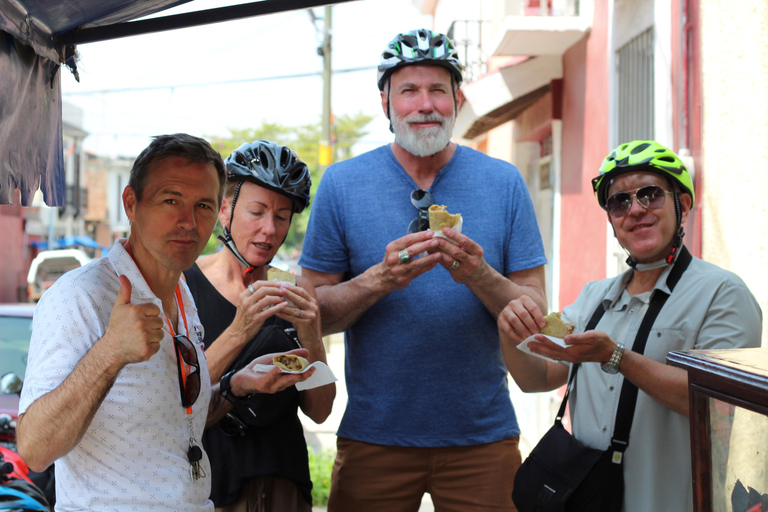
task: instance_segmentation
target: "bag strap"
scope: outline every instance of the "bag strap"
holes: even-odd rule
[[[572,386],[581,363],[575,363],[573,366],[564,397],[562,401],[556,417],[556,423],[561,423],[562,418],[564,415],[566,406]],[[605,311],[602,301],[601,300],[586,326],[585,331],[593,330],[599,322]]]
[[[622,387],[617,410],[615,426],[611,444],[614,451],[623,453],[628,445],[629,433],[633,421],[637,397],[638,388],[626,378]],[[643,354],[649,334],[655,320],[670,295],[657,290],[644,317],[632,347],[632,351]],[[672,292],[692,260],[692,256],[684,245],[675,264],[667,279],[667,285]],[[580,363],[573,365],[566,390],[555,420],[556,424],[561,424],[567,403]],[[593,330],[597,326],[605,311],[601,300],[587,324],[585,331]],[[617,461],[621,462],[621,455]]]
[[[625,378],[623,383],[616,415],[615,426],[611,444],[614,451],[623,453],[628,446],[630,429],[633,421],[638,392],[638,388],[632,382]],[[641,324],[631,350],[639,354],[643,354],[652,327],[655,320],[669,297],[667,293],[660,290],[656,290]],[[672,292],[692,260],[692,256],[684,245],[667,279],[667,285]]]

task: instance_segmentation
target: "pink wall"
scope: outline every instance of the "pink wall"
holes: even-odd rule
[[[606,216],[597,204],[589,181],[597,174],[600,164],[609,151],[608,141],[609,91],[607,24],[608,20],[607,0],[596,0],[593,25],[589,34],[566,52],[563,58],[563,125],[560,277],[560,305],[568,305],[574,301],[586,282],[605,277],[606,259]]]
[[[20,204],[20,195],[16,189],[13,205],[0,205],[0,233],[2,233],[2,243],[0,243],[0,286],[0,303],[16,302],[20,300],[19,293],[19,286],[25,289],[27,274],[32,257],[29,253],[24,257],[25,240],[24,235],[24,211]]]

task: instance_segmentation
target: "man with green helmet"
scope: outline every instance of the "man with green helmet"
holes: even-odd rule
[[[339,431],[328,512],[417,512],[424,494],[429,493],[438,511],[514,510],[511,495],[514,476],[521,460],[518,444],[520,432],[508,388],[508,373],[501,354],[496,318],[510,300],[526,294],[544,308],[544,251],[531,199],[521,174],[514,166],[450,141],[457,110],[461,103],[462,66],[452,42],[444,34],[422,29],[398,34],[381,53],[378,81],[382,110],[390,120],[395,142],[329,167],[318,186],[299,264],[317,289],[324,334],[345,331],[347,404]],[[436,234],[429,230],[429,207],[442,205],[462,218],[462,229],[446,227]]]
[[[760,307],[743,281],[732,273],[691,256],[683,243],[683,226],[694,204],[693,180],[684,165],[672,151],[655,141],[634,141],[620,145],[606,157],[592,186],[620,245],[627,251],[630,269],[622,275],[586,284],[575,303],[563,309],[563,316],[575,326],[574,333],[564,337],[564,348],[538,333],[545,324],[542,311],[527,296],[510,302],[498,319],[504,357],[514,379],[525,392],[553,390],[567,383],[570,374],[578,368],[570,403],[574,437],[590,447],[606,450],[611,444],[622,386],[639,389],[627,447],[623,457],[624,511],[693,510],[690,451],[687,371],[665,365],[667,352],[675,350],[759,347],[762,317]],[[528,345],[532,352],[551,360],[532,356],[515,349],[520,342],[535,334],[535,340]],[[646,315],[650,318],[645,329],[640,327]]]

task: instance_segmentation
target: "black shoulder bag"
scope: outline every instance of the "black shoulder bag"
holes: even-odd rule
[[[518,470],[515,478],[512,498],[519,512],[585,512],[589,511],[618,512],[622,509],[624,491],[623,460],[635,411],[638,388],[625,377],[620,396],[611,445],[606,451],[587,447],[566,431],[562,424],[565,408],[580,365],[576,363],[572,370],[564,396],[553,426],[542,438]],[[656,290],[636,336],[632,349],[636,353],[642,354],[654,322],[669,296],[660,290]],[[684,246],[667,280],[667,286],[672,291],[693,258]],[[584,330],[593,330],[605,312],[601,301]]]
[[[275,394],[253,394],[250,398],[238,401],[234,406],[232,411],[218,424],[228,434],[236,433],[243,435],[246,426],[263,427],[269,427],[285,413],[297,407],[299,392],[294,385]],[[273,317],[267,320],[255,337],[245,347],[227,371],[237,371],[248,365],[257,357],[265,354],[289,351],[301,347],[294,328],[288,323],[281,325],[281,321]]]

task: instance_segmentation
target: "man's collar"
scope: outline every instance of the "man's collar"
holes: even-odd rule
[[[633,269],[629,269],[616,279],[613,283],[605,295],[603,302],[606,307],[611,307],[615,305],[620,298],[633,276],[635,271]],[[667,284],[667,278],[675,265],[669,265],[662,271],[651,291],[660,290],[668,294],[672,294]]]

